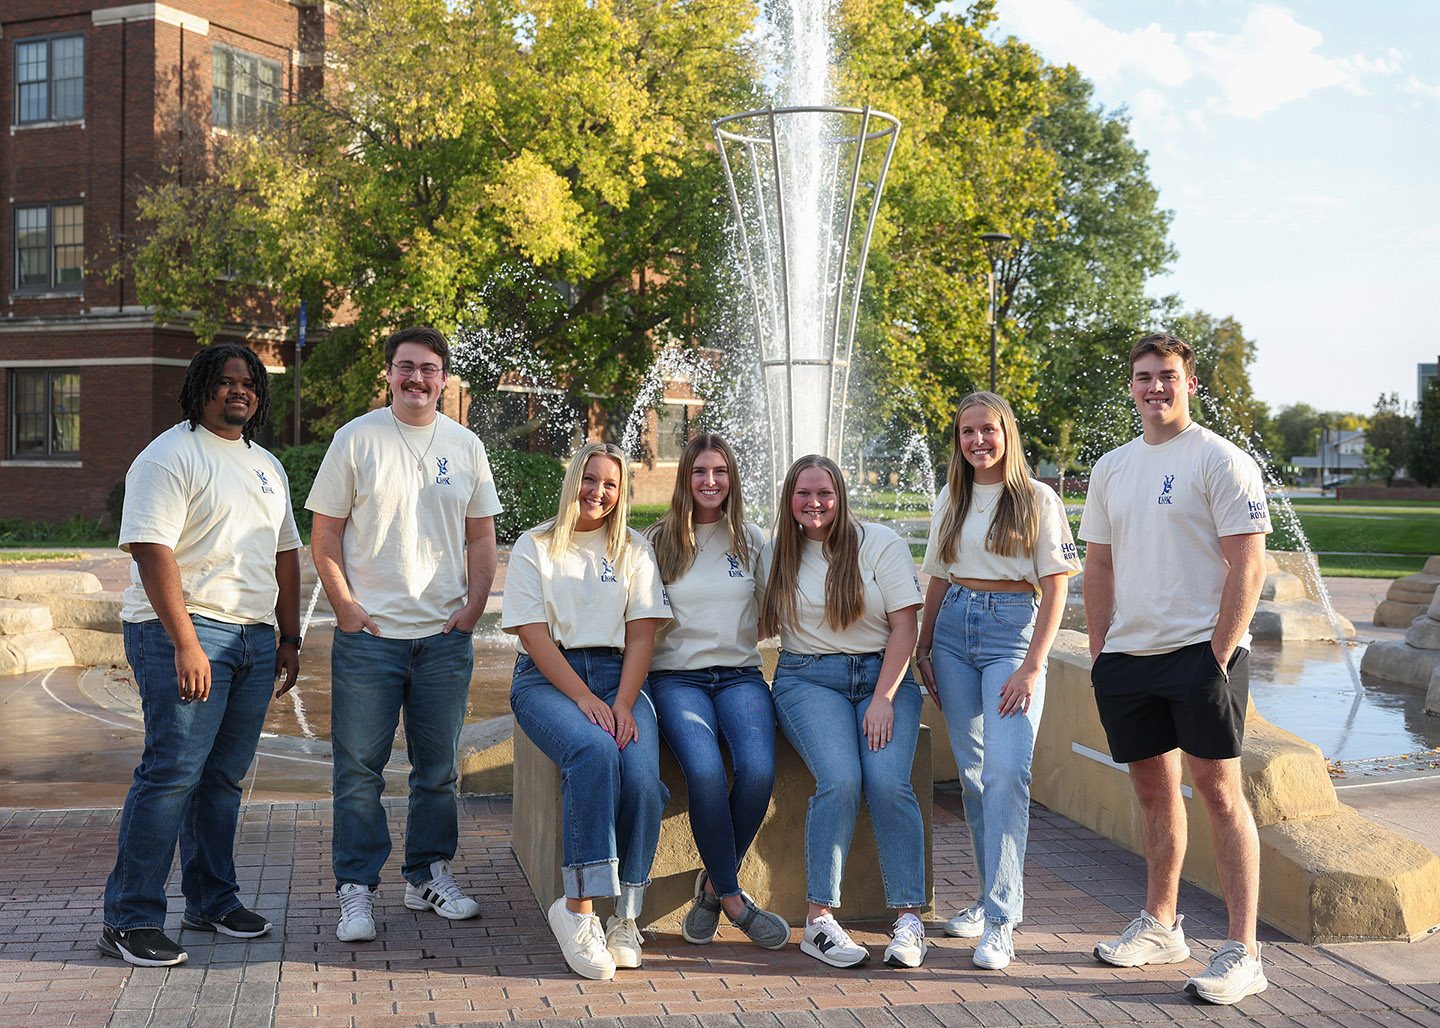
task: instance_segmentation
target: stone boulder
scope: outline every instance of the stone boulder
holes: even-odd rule
[[[121,613],[123,606],[123,593],[115,591],[51,593],[30,592],[21,595],[21,599],[46,605],[50,610],[55,629],[88,629],[103,632],[118,633],[122,632]]]
[[[11,674],[34,670],[73,665],[75,661],[67,641],[58,631],[46,630],[14,635],[0,636],[0,674]]]
[[[66,628],[57,629],[69,644],[75,664],[91,666],[125,666],[129,663],[124,650],[123,636],[117,631],[105,631],[88,628]]]
[[[1437,589],[1440,585],[1440,556],[1432,556],[1427,561],[1422,572],[1394,580],[1387,590],[1386,598],[1377,607],[1373,620],[1376,626],[1397,628],[1409,626],[1415,618],[1425,614],[1437,594]]]
[[[52,614],[45,604],[9,599],[0,599],[0,635],[21,635],[34,632],[48,631],[54,627]]]
[[[12,599],[27,596],[77,593],[86,594],[103,592],[99,578],[88,572],[66,571],[27,570],[0,572],[0,597]]]

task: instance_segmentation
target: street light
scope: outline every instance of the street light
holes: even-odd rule
[[[989,298],[988,319],[990,327],[990,362],[989,387],[991,392],[996,391],[997,375],[997,356],[996,281],[996,254],[1000,247],[1012,240],[1012,235],[999,232],[988,232],[979,236],[985,246],[990,269],[988,282],[989,286]]]

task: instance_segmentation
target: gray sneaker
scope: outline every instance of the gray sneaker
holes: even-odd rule
[[[682,935],[685,940],[695,945],[705,945],[712,942],[718,930],[721,905],[718,897],[706,890],[707,872],[702,869],[697,876],[694,900],[682,923]]]
[[[1177,914],[1173,928],[1167,928],[1147,911],[1143,911],[1115,940],[1098,944],[1093,951],[1096,958],[1116,966],[1129,967],[1145,965],[1175,963],[1187,960],[1191,953],[1181,927],[1184,917]]]
[[[742,893],[744,907],[739,917],[729,919],[746,934],[749,939],[765,949],[780,949],[789,944],[791,930],[789,924],[776,913],[759,908],[747,894]]]
[[[1214,1004],[1230,1005],[1246,997],[1263,991],[1269,986],[1259,959],[1251,956],[1243,942],[1228,940],[1213,956],[1206,970],[1188,980],[1184,992]]]

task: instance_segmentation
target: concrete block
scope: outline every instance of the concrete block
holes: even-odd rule
[[[1289,640],[1328,640],[1337,638],[1337,630],[1345,638],[1353,638],[1356,632],[1350,621],[1337,613],[1333,619],[1319,604],[1305,598],[1283,603],[1261,600],[1251,623],[1251,631],[1255,639],[1268,641]]]
[[[1429,574],[1440,578],[1440,555],[1435,555],[1428,558],[1426,563],[1422,569],[1423,573]]]
[[[775,911],[793,925],[801,925],[807,912],[803,850],[806,811],[816,784],[805,765],[785,739],[777,734],[776,784],[767,816],[741,868],[741,884],[761,907]],[[542,910],[562,893],[560,770],[520,731],[514,732],[514,781],[513,848]],[[641,924],[661,930],[677,930],[692,900],[695,877],[701,866],[688,819],[688,795],[683,774],[667,747],[661,746],[661,778],[670,790]],[[886,905],[868,811],[862,803],[843,881],[841,916],[846,922],[894,917]],[[924,818],[927,910],[934,908],[931,731],[922,726],[910,777]],[[597,912],[604,918],[613,908],[608,900],[597,903]]]
[[[459,746],[460,780],[460,792],[472,795],[512,794],[514,790],[514,718],[508,715],[465,725],[462,729]]]
[[[1284,603],[1295,600],[1303,600],[1308,598],[1304,583],[1299,577],[1288,572],[1276,572],[1267,576],[1260,595],[1260,600]]]
[[[122,631],[121,614],[123,607],[123,593],[118,591],[104,591],[97,593],[24,593],[19,599],[45,604],[49,608],[56,628],[79,628],[118,633]]]
[[[1433,619],[1440,620],[1440,589],[1437,590],[1426,610],[1426,614]]]
[[[0,572],[0,597],[15,598],[24,595],[66,593],[100,593],[102,589],[99,579],[90,572],[30,570]]]
[[[53,630],[0,636],[0,674],[9,674],[40,669],[73,665],[75,661],[67,641],[61,634]]]
[[[1340,809],[1323,754],[1317,746],[1271,724],[1256,713],[1252,703],[1247,714],[1246,734],[1241,761],[1247,793],[1257,825],[1261,827],[1287,820],[1336,815]]]
[[[1428,608],[1424,605],[1408,603],[1387,599],[1378,603],[1372,622],[1378,627],[1404,628],[1410,625],[1415,618],[1425,615]]]
[[[124,649],[123,637],[120,633],[86,628],[59,628],[59,632],[68,642],[76,664],[95,666],[129,666]]]
[[[51,613],[48,607],[42,604],[10,599],[0,599],[0,635],[22,635],[28,633],[48,630],[54,627]]]
[[[1407,644],[1418,649],[1427,650],[1440,650],[1440,622],[1431,616],[1427,615],[1415,619],[1407,630],[1404,639]]]
[[[1369,644],[1362,658],[1361,672],[1390,681],[1427,689],[1440,662],[1440,650],[1430,650],[1418,649],[1398,639]]]
[[[1387,591],[1386,599],[1415,604],[1428,607],[1435,595],[1437,586],[1440,586],[1440,576],[1422,572],[1393,580]]]

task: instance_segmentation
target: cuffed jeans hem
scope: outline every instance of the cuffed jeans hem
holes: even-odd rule
[[[620,896],[622,891],[618,871],[619,862],[616,857],[604,861],[573,867],[564,867],[561,872],[566,897],[574,899],[584,899],[599,896]]]
[[[156,929],[162,931],[166,930],[163,922],[157,923],[153,921],[142,921],[123,926],[114,924],[107,920],[102,922],[106,926],[117,932],[129,932],[140,929]]]
[[[641,912],[647,883],[638,885],[630,884],[622,884],[615,903],[615,915],[622,918],[638,918]]]
[[[208,916],[197,911],[193,911],[187,908],[184,913],[184,916],[196,922],[215,921],[219,921],[223,919],[233,912],[244,908],[244,904],[237,899],[235,903],[222,911],[218,915]]]

